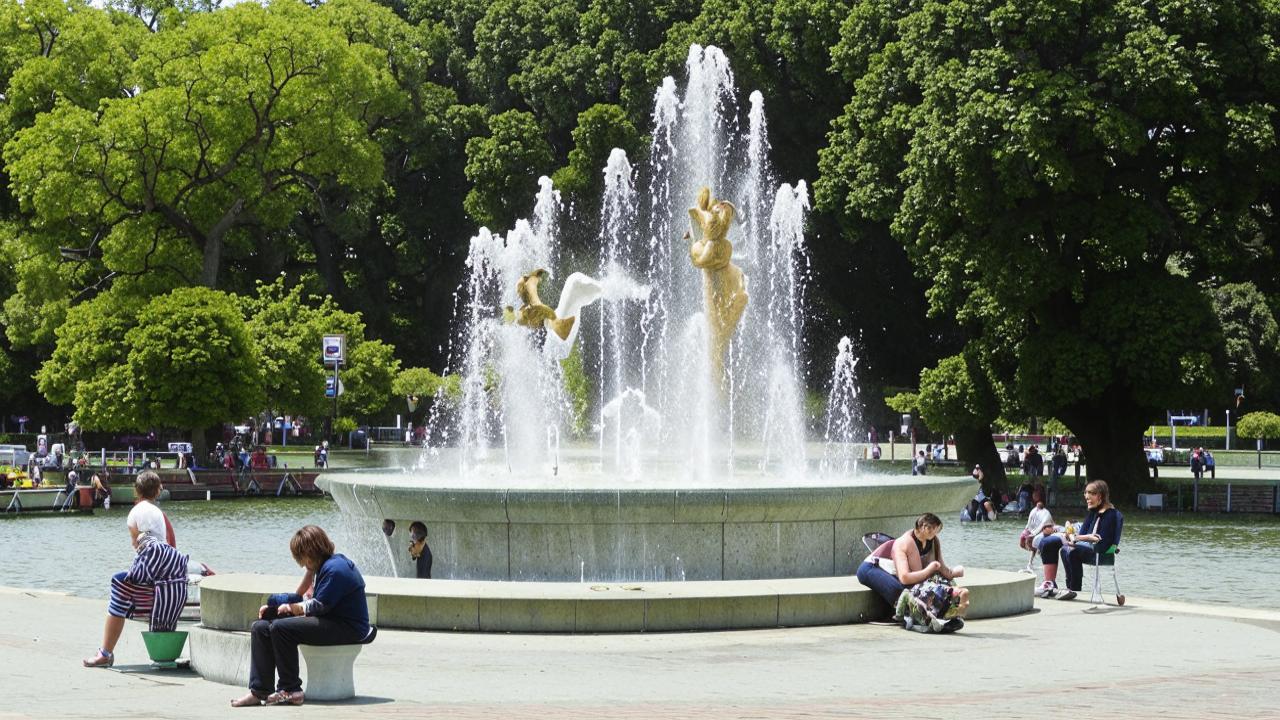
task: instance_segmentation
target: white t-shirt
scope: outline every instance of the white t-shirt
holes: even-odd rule
[[[1045,524],[1053,522],[1052,516],[1048,508],[1039,507],[1030,510],[1028,522],[1025,529],[1033,535],[1040,533]]]
[[[164,516],[161,510],[150,501],[143,500],[136,503],[128,515],[127,522],[128,527],[137,530],[139,534],[149,534],[161,542],[166,542],[166,528]]]

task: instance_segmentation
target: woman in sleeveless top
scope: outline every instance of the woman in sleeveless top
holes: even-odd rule
[[[904,588],[925,581],[937,574],[949,580],[964,576],[963,566],[949,567],[944,562],[938,534],[942,527],[942,520],[932,513],[925,513],[916,520],[914,528],[895,540],[885,542],[868,556],[857,570],[857,579],[865,586],[873,590],[893,608]]]

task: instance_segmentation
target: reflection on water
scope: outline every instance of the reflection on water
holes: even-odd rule
[[[1125,595],[1244,606],[1267,603],[1271,597],[1260,578],[1280,576],[1280,518],[1265,516],[1199,518],[1132,512],[1127,515],[1119,567],[1121,588]],[[353,558],[367,575],[389,574],[389,550],[379,528],[363,528],[341,515],[332,500],[318,498],[166,503],[164,507],[175,527],[179,549],[222,573],[231,572],[300,575],[287,546],[294,531],[307,523],[326,528],[340,551]],[[128,566],[132,556],[125,524],[127,506],[83,516],[34,514],[0,517],[0,585],[66,591],[77,595],[106,599],[109,575]],[[1016,545],[1022,522],[1014,518],[987,523],[965,523],[947,519],[941,538],[949,563],[1013,571],[1025,567],[1028,555]],[[1104,591],[1110,591],[1110,578],[1104,575]]]

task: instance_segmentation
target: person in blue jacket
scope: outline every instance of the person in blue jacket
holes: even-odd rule
[[[370,625],[363,577],[351,560],[335,551],[334,544],[319,526],[309,525],[297,531],[289,543],[293,559],[315,579],[308,597],[295,593],[273,595],[259,610],[259,619],[251,627],[251,661],[249,694],[232,701],[234,707],[281,704],[300,705],[304,702],[299,666],[298,645],[337,645],[365,643],[371,641],[377,630]]]
[[[1120,513],[1109,501],[1109,486],[1104,480],[1093,480],[1086,485],[1084,496],[1088,510],[1084,520],[1075,534],[1068,537],[1061,550],[1061,556],[1066,575],[1067,591],[1058,596],[1058,600],[1073,600],[1082,587],[1084,563],[1093,563],[1097,553],[1105,552],[1119,541]]]

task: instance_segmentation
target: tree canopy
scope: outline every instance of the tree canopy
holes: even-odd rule
[[[1000,1],[895,3],[875,0],[854,3],[833,52],[835,68],[854,89],[822,152],[818,203],[849,222],[869,217],[889,224],[920,274],[931,282],[927,295],[932,313],[951,315],[986,347],[1015,347],[1018,360],[1007,380],[1028,411],[1058,417],[1089,445],[1090,471],[1133,482],[1141,475],[1140,435],[1143,424],[1164,407],[1207,401],[1224,393],[1222,339],[1205,286],[1221,273],[1240,273],[1248,263],[1274,263],[1276,237],[1270,232],[1276,180],[1277,61],[1272,48],[1279,11],[1265,4],[1149,2],[1019,3]]]
[[[325,335],[342,334],[346,340],[347,359],[339,374],[344,388],[339,410],[352,417],[366,415],[382,409],[390,400],[393,377],[400,367],[391,346],[379,340],[366,338],[366,325],[359,314],[341,311],[331,297],[304,297],[301,285],[288,289],[279,277],[274,283],[259,285],[257,296],[242,297],[242,308],[247,320],[247,327],[260,351],[267,407],[278,413],[314,417],[327,415],[332,402],[325,397],[326,378],[332,372],[320,363],[322,340]]]
[[[1277,248],[1277,8],[1271,3],[1088,0],[1080,3],[926,0],[651,0],[402,0],[276,0],[218,8],[209,0],[0,0],[0,127],[6,131],[0,175],[0,391],[14,404],[48,403],[122,429],[161,421],[138,406],[128,335],[177,340],[199,321],[223,328],[222,303],[173,293],[198,286],[232,295],[263,376],[258,410],[327,414],[314,347],[321,332],[347,333],[351,365],[344,369],[343,426],[388,409],[398,367],[444,369],[451,313],[470,238],[480,224],[501,230],[531,209],[538,175],[549,174],[581,217],[598,201],[604,161],[615,146],[637,161],[647,148],[654,92],[664,75],[680,75],[691,43],[719,45],[731,60],[737,89],[763,92],[777,177],[817,180],[806,242],[816,271],[806,366],[825,365],[836,337],[856,336],[868,355],[859,368],[865,398],[919,382],[918,408],[932,429],[954,434],[969,460],[987,461],[995,418],[1057,417],[1086,444],[1093,475],[1141,478],[1140,429],[1169,407],[1227,406],[1242,386],[1246,411],[1280,404]],[[164,326],[146,309],[160,300],[186,308],[187,325]],[[887,411],[871,401],[871,421],[886,422]]]

